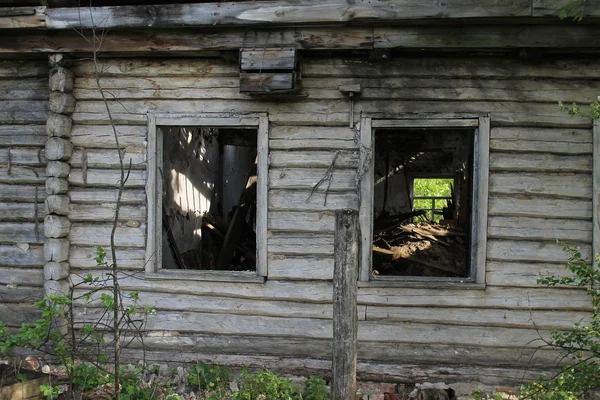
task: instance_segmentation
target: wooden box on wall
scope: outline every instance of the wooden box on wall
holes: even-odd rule
[[[240,92],[251,94],[290,93],[295,92],[299,90],[298,79],[298,75],[296,71],[297,62],[296,49],[258,49],[254,50],[240,50]]]

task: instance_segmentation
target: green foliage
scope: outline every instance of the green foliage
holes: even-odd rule
[[[87,364],[80,364],[73,367],[72,379],[72,383],[74,387],[80,390],[85,391],[114,381],[111,375],[105,371],[102,370],[96,366]]]
[[[229,370],[225,367],[219,366],[211,366],[202,362],[199,362],[190,368],[187,378],[187,382],[192,388],[206,391],[208,395],[207,399],[212,400],[216,400],[224,398],[226,394],[230,376]]]
[[[39,386],[42,393],[46,398],[48,400],[56,399],[57,397],[61,395],[62,392],[58,386],[54,386],[43,384]]]
[[[302,400],[302,396],[297,389],[291,383],[289,379],[283,378],[276,374],[268,370],[264,370],[253,373],[246,371],[242,371],[242,377],[243,383],[239,391],[234,393],[232,397],[233,400],[256,400],[260,399],[269,400]]]
[[[418,197],[452,197],[453,185],[453,179],[449,178],[415,178],[413,181],[413,196]],[[426,216],[428,220],[437,222],[443,218],[440,212],[443,208],[448,206],[449,201],[444,199],[435,199],[435,209],[438,212],[433,216],[431,212],[432,204],[432,199],[414,199],[413,204],[413,209],[418,210],[428,210]]]
[[[303,395],[304,400],[328,400],[329,396],[329,392],[324,379],[316,376],[311,376],[309,380],[306,381],[304,386]]]
[[[561,101],[558,103],[561,110],[567,112],[571,116],[588,116],[592,119],[600,119],[600,96],[598,96],[596,100],[589,105],[589,113],[587,113],[581,109],[581,107],[575,103],[573,103],[569,106],[564,105]]]
[[[570,17],[572,17],[574,22],[580,22],[583,18],[585,12],[586,0],[569,0],[569,4],[565,8],[560,11],[559,16],[562,20]]]
[[[472,394],[472,398],[475,400],[502,400],[503,398],[502,394],[497,392],[492,394],[486,392],[480,389],[475,389]]]
[[[553,377],[543,377],[538,381],[522,387],[521,398],[528,398],[558,400],[568,400],[580,397],[587,391],[600,389],[600,270],[584,260],[578,248],[565,246],[564,250],[569,256],[566,268],[573,274],[568,276],[558,276],[550,275],[539,278],[538,283],[551,287],[562,285],[570,285],[585,288],[592,301],[593,310],[589,322],[576,322],[570,331],[563,331],[551,330],[548,344],[553,347],[564,351],[565,357],[574,361],[569,365],[563,367],[560,373]],[[595,259],[600,263],[600,255]]]

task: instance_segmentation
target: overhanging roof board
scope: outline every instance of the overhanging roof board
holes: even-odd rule
[[[289,0],[285,1],[260,1],[252,2],[138,5],[95,7],[40,8],[44,18],[39,20],[38,25],[15,23],[15,17],[0,17],[0,28],[24,28],[37,27],[50,29],[97,28],[160,28],[234,26],[281,26],[315,24],[319,25],[368,24],[375,25],[380,22],[389,22],[467,19],[491,19],[514,23],[516,18],[548,17],[558,21],[558,14],[564,6],[564,0],[448,0],[444,2],[424,2],[420,0],[324,0],[320,1],[306,0]],[[600,0],[588,0],[589,5],[586,9],[586,17],[600,17],[600,8],[594,4]]]

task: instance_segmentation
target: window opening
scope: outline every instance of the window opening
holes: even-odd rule
[[[173,126],[157,128],[162,132],[162,192],[162,268],[169,269],[245,271],[256,271],[257,150],[257,129],[212,127],[187,127]]]
[[[474,129],[448,129],[432,128],[388,129],[382,128],[374,130],[373,212],[372,273],[377,276],[448,277],[470,277],[470,267],[471,219],[473,180]]]

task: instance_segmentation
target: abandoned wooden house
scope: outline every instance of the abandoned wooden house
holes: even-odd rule
[[[600,94],[600,7],[589,6],[581,23],[558,19],[562,0],[511,0],[422,2],[415,0],[346,0],[165,4],[131,1],[113,7],[107,1],[80,8],[74,0],[48,0],[45,6],[26,0],[1,0],[0,17],[0,318],[12,327],[36,317],[30,303],[53,291],[64,292],[86,272],[102,273],[94,259],[96,246],[109,247],[122,155],[127,177],[120,205],[116,243],[123,290],[140,290],[142,303],[155,307],[158,315],[147,319],[145,344],[147,362],[185,363],[206,359],[232,365],[263,366],[290,372],[309,370],[326,374],[331,366],[335,209],[359,209],[360,227],[358,285],[358,373],[361,378],[405,382],[439,381],[505,384],[533,378],[556,367],[556,351],[539,348],[538,338],[550,329],[566,329],[589,314],[591,306],[584,290],[570,287],[546,288],[535,282],[540,272],[562,273],[566,257],[561,242],[580,247],[587,257],[600,252],[600,126],[588,116],[568,116],[557,103],[588,105]],[[123,353],[131,360],[141,357],[135,342]],[[81,307],[80,319],[93,312],[93,307]]]

